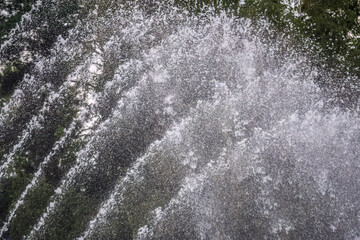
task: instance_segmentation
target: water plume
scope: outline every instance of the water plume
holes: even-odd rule
[[[2,224],[1,237],[5,239],[260,239],[355,239],[360,237],[359,200],[360,175],[359,156],[360,123],[358,106],[346,108],[335,105],[341,95],[328,95],[323,83],[333,81],[306,51],[292,44],[294,39],[271,30],[271,24],[264,20],[261,27],[247,19],[238,18],[227,12],[208,8],[195,14],[168,2],[146,1],[121,1],[117,3],[97,0],[81,7],[88,10],[70,30],[66,36],[57,38],[49,56],[37,56],[32,72],[27,75],[1,111],[0,132],[9,139],[1,163],[1,177],[5,176],[7,167],[17,173],[4,177],[0,189],[25,178],[24,183],[18,186],[11,202],[1,209]],[[34,143],[45,137],[49,142],[36,152]],[[20,168],[30,162],[36,163],[25,169],[28,175],[22,175]],[[33,202],[34,196],[45,199],[41,206]],[[27,218],[26,207],[35,205],[34,209]],[[23,119],[20,114],[27,109],[31,109]],[[39,125],[31,124],[36,119],[43,119]],[[10,43],[6,43],[1,49],[6,49]],[[44,183],[50,190],[42,189]],[[69,107],[61,107],[64,102]]]

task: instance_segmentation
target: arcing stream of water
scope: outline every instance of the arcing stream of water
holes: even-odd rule
[[[65,38],[59,36],[48,56],[34,55],[34,69],[27,75],[1,110],[0,135],[5,146],[1,148],[0,199],[3,203],[0,212],[1,239],[360,239],[360,127],[359,108],[340,108],[330,103],[336,102],[323,92],[318,80],[329,83],[333,80],[322,74],[326,70],[316,68],[305,54],[292,47],[290,39],[278,35],[275,39],[267,21],[260,28],[248,20],[235,18],[223,12],[217,13],[212,9],[195,15],[168,3],[132,1],[93,1],[81,3],[90,6],[88,15],[76,23]],[[10,46],[3,45],[0,54]]]

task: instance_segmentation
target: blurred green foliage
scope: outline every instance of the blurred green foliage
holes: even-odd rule
[[[28,68],[26,64],[24,64],[19,61],[18,61],[14,63],[9,63],[4,69],[4,70],[0,72],[0,98],[5,97],[7,97],[12,94],[16,86],[22,79],[27,69]]]
[[[360,24],[358,19],[359,15],[359,4],[357,0],[304,0],[301,8],[306,15],[302,16],[300,21],[295,22],[303,35],[312,39],[321,46],[321,53],[322,57],[329,59],[333,62],[332,66],[335,67],[339,63],[344,63],[353,68],[358,68],[360,63],[358,57],[360,54],[359,40],[360,32]],[[358,75],[359,73],[358,69],[349,69],[350,71],[355,70]]]

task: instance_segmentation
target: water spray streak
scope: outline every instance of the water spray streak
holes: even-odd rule
[[[7,171],[8,168],[13,161],[14,160],[14,156],[18,151],[22,149],[22,148],[26,142],[31,136],[32,132],[33,132],[42,127],[42,123],[44,120],[44,114],[45,114],[50,110],[49,107],[52,103],[60,97],[62,93],[65,89],[65,87],[61,87],[58,92],[50,92],[48,99],[47,99],[43,105],[42,109],[39,111],[38,115],[34,116],[27,125],[26,129],[23,131],[18,141],[14,146],[11,152],[6,156],[6,160],[0,167],[0,180],[8,174]]]
[[[153,150],[158,151],[164,143],[171,142],[173,141],[172,138],[176,138],[180,132],[186,125],[186,118],[178,124],[173,127],[164,135],[163,139],[157,141],[152,144],[143,156],[136,160],[131,168],[129,168],[125,175],[115,187],[112,193],[106,202],[103,203],[96,216],[93,220],[90,221],[88,229],[82,234],[84,235],[77,239],[87,239],[96,229],[97,225],[105,224],[105,219],[109,213],[114,211],[115,207],[120,205],[123,198],[123,195],[126,190],[127,185],[141,182],[141,173],[144,169],[148,163],[152,158],[154,154]]]
[[[35,174],[30,184],[28,184],[13,208],[12,208],[8,217],[7,216],[7,221],[3,226],[0,231],[0,237],[2,237],[4,232],[8,229],[8,227],[16,213],[19,207],[23,204],[24,200],[30,190],[31,191],[38,183],[40,178],[44,171],[44,167],[48,164],[51,159],[63,146],[76,127],[76,123],[73,123],[65,132],[65,136],[64,136],[58,141],[54,144],[54,147],[51,152],[44,160]]]

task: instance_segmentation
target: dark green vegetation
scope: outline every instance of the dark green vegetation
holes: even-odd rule
[[[14,90],[16,86],[22,79],[22,78],[27,70],[27,66],[24,64],[20,62],[16,62],[12,64],[8,64],[2,72],[0,76],[0,98],[6,98],[10,97]],[[1,102],[0,105],[1,107]]]

